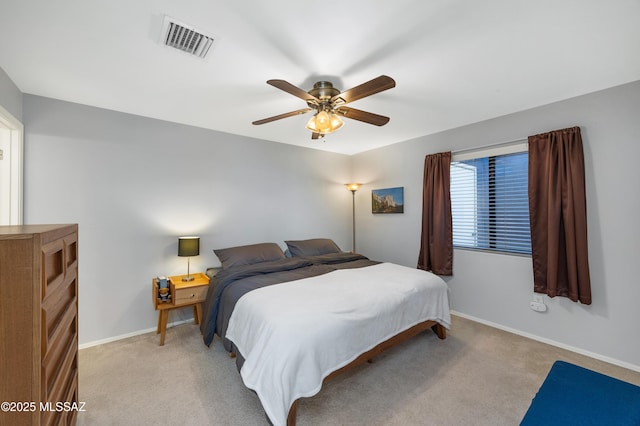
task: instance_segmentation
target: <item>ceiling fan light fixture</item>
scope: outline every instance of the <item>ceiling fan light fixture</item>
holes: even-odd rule
[[[306,124],[306,128],[312,132],[311,140],[315,140],[323,137],[329,133],[335,132],[343,126],[342,117],[378,126],[382,126],[388,123],[389,117],[384,116],[344,106],[349,103],[395,87],[395,82],[390,76],[382,75],[369,81],[342,92],[335,88],[331,82],[325,81],[316,82],[311,90],[307,92],[292,84],[280,79],[267,80],[267,84],[304,100],[307,104],[307,108],[292,111],[252,122],[253,125],[259,125],[315,110],[317,111]]]
[[[314,115],[308,122],[306,126],[307,129],[315,133],[324,134],[331,133],[339,129],[343,126],[343,122],[339,116],[333,112],[329,112],[322,110]]]

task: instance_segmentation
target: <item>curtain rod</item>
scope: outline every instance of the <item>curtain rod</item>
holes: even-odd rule
[[[503,146],[514,145],[518,143],[526,142],[528,141],[528,137],[521,138],[492,144],[490,144],[469,148],[460,149],[460,150],[451,151],[453,156],[453,154],[458,154],[475,151],[490,148],[495,148]]]

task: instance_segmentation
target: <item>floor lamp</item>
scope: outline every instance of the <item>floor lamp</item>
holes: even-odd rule
[[[355,183],[351,183],[345,185],[352,193],[352,252],[356,253],[355,226],[355,192],[360,188],[361,184]]]

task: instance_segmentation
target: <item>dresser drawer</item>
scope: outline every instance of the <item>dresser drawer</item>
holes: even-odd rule
[[[204,302],[207,294],[208,287],[207,285],[201,286],[184,288],[176,289],[174,295],[174,302],[173,302],[175,306],[185,305]]]

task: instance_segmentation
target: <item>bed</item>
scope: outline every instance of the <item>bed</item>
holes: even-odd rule
[[[431,327],[441,339],[445,338],[450,321],[447,285],[442,279],[431,273],[390,263],[373,261],[360,254],[342,252],[331,239],[287,241],[286,254],[274,242],[235,247],[215,251],[223,267],[213,278],[203,309],[201,328],[205,345],[211,345],[215,334],[219,336],[225,349],[236,356],[236,363],[244,384],[258,395],[268,419],[275,425],[295,424],[298,399],[319,393],[324,381],[343,371],[368,360],[382,351]]]

